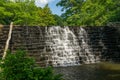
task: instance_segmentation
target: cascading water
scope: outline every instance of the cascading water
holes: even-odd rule
[[[95,63],[96,62],[95,57],[95,55],[93,55],[92,50],[92,48],[88,45],[89,39],[86,31],[82,28],[80,28],[79,35],[78,37],[81,42],[80,46],[82,51],[83,55],[81,56],[83,60],[83,63],[87,64],[91,63]]]
[[[119,40],[120,40],[119,36],[119,32],[117,29],[117,27],[84,27],[86,28],[80,27],[61,27],[57,26],[49,27],[37,27],[39,26],[33,27],[24,26],[22,27],[18,26],[14,26],[13,31],[12,37],[10,41],[10,45],[9,48],[11,52],[15,52],[16,50],[20,48],[27,51],[29,54],[29,55],[34,57],[36,61],[37,64],[40,64],[40,66],[47,66],[51,65],[56,66],[70,66],[84,64],[88,64],[93,63],[100,62],[100,60],[117,61],[119,62],[120,61],[119,48]],[[2,29],[1,27],[0,38],[0,52],[2,56],[2,54],[4,50],[4,44],[7,39],[7,38],[9,27],[3,27]]]
[[[62,27],[56,26],[58,27],[50,27],[46,28],[46,49],[48,53],[49,51],[49,56],[46,57],[48,57],[47,64],[50,64],[56,67],[57,66],[67,66],[80,65],[82,63],[88,64],[90,63],[94,63],[96,62],[95,57],[92,53],[90,49],[90,47],[87,43],[88,37],[86,31],[82,28],[81,27],[79,31],[79,35],[78,37],[68,28],[70,27]],[[80,42],[77,41],[82,41]]]
[[[79,49],[80,49],[75,35],[74,35],[72,31],[70,31],[68,27],[63,28],[61,27],[51,27],[48,29],[47,36],[52,39],[50,40],[52,41],[49,41],[50,39],[48,41],[46,41],[46,43],[49,47],[52,52],[51,55],[52,55],[51,58],[50,57],[48,61],[53,63],[51,64],[54,66],[66,66],[79,65],[79,55],[76,53],[79,53]]]

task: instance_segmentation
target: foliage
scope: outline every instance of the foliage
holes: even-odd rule
[[[0,15],[1,19],[0,17],[0,23],[3,24],[10,24],[10,22],[14,22],[14,24],[19,25],[27,25],[34,26],[32,25],[45,26],[52,25],[56,24],[54,17],[47,4],[44,8],[38,7],[35,5],[35,1],[33,0],[17,0],[17,2],[9,2],[9,0],[6,1],[2,0],[0,3],[0,13],[1,11]]]
[[[64,7],[61,9],[67,11],[63,14],[62,15],[62,16],[68,24],[69,25],[79,25],[77,26],[84,25],[88,25],[92,26],[97,25],[99,26],[107,24],[109,22],[116,22],[120,21],[120,7],[119,3],[120,5],[120,0],[62,0],[56,5],[59,6]]]
[[[59,75],[54,75],[54,74],[51,68],[50,67],[46,68],[42,68],[38,67],[35,66],[35,62],[32,58],[28,57],[26,53],[25,52],[25,51],[18,50],[16,53],[12,54],[13,53],[8,53],[8,54],[5,59],[6,60],[1,61],[3,62],[1,65],[2,71],[0,77],[1,78],[3,79],[1,80],[61,80],[61,76]]]
[[[56,23],[55,18],[54,20],[54,16],[55,15],[51,14],[51,11],[49,7],[48,8],[48,3],[44,8],[38,11],[38,12],[40,19],[39,21],[38,19],[38,24],[44,26],[49,26],[57,24]]]
[[[54,17],[56,21],[56,26],[60,25],[58,26],[64,26],[65,24],[64,20],[62,19],[63,18],[55,14]]]
[[[65,9],[65,13],[62,14],[62,18],[65,19],[63,20],[67,22],[67,25],[74,26],[75,25],[76,26],[80,24],[78,23],[82,20],[79,19],[79,16],[80,18],[79,13],[82,11],[80,10],[84,1],[85,0],[62,0],[56,5],[59,6],[63,7],[62,10],[63,12]]]

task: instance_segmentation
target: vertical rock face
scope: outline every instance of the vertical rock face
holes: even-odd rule
[[[12,37],[9,48],[12,52],[20,48],[27,51],[28,52],[30,56],[35,57],[37,63],[41,65],[42,66],[50,66],[48,65],[57,66],[70,66],[83,64],[87,64],[94,63],[98,62],[102,60],[107,60],[120,61],[120,30],[119,32],[120,28],[118,27],[84,27],[86,28],[80,27],[62,27],[58,26],[48,27],[40,27],[36,26],[32,27],[28,26],[14,26],[13,29]],[[5,48],[3,48],[7,39],[1,36],[8,36],[4,32],[7,30],[1,30],[0,33],[0,40],[3,40],[4,38],[4,41],[0,41],[0,47],[1,53],[0,51],[1,55],[4,49]],[[9,27],[7,27],[8,29],[9,31]]]

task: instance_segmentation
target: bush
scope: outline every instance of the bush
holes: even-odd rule
[[[27,56],[26,52],[21,50],[18,50],[17,52],[13,54],[9,52],[8,53],[5,59],[6,60],[1,61],[4,63],[1,64],[1,68],[2,70],[0,74],[1,74],[0,76],[1,80],[62,80],[61,75],[56,75],[54,74],[52,69],[51,67],[45,68],[37,67],[35,64],[35,60]]]

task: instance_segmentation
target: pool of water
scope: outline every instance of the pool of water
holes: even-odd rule
[[[64,80],[120,80],[120,70],[109,70],[101,69],[99,65],[97,64],[93,64],[95,65],[84,65],[76,66],[66,67],[62,67],[54,68],[55,72],[58,73],[63,74],[63,76]]]

